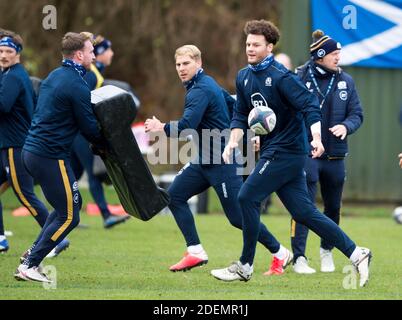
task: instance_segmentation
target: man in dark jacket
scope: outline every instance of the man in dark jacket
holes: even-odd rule
[[[360,286],[365,286],[369,279],[369,266],[371,254],[370,249],[357,246],[342,230],[338,225],[318,210],[307,194],[306,181],[303,168],[308,153],[306,126],[313,137],[311,144],[313,158],[319,158],[325,152],[321,139],[321,114],[317,97],[310,93],[298,78],[281,64],[275,61],[271,51],[279,39],[279,30],[271,22],[263,20],[247,22],[244,31],[247,36],[246,50],[249,66],[239,71],[236,81],[237,101],[233,118],[231,122],[231,134],[222,156],[226,163],[230,162],[232,153],[237,147],[248,127],[248,116],[253,107],[258,106],[270,107],[276,115],[277,122],[273,131],[261,137],[261,155],[254,170],[241,187],[238,198],[243,215],[243,249],[240,259],[226,268],[212,270],[211,274],[216,278],[225,281],[249,281],[252,275],[260,220],[259,208],[262,200],[275,191],[282,202],[295,220],[306,225],[317,234],[339,249],[352,262],[360,276]],[[285,248],[281,247],[276,258],[267,274],[278,268],[284,268],[292,261],[292,254]]]
[[[198,157],[185,165],[178,173],[168,191],[171,198],[169,207],[186,241],[187,249],[183,258],[177,263],[170,267],[171,272],[184,271],[208,263],[208,256],[201,243],[196,228],[194,218],[188,204],[188,200],[193,196],[201,193],[211,186],[215,189],[227,217],[231,224],[238,229],[242,229],[242,214],[237,198],[242,182],[242,178],[237,172],[240,168],[235,164],[224,164],[221,160],[221,154],[225,145],[224,140],[225,129],[229,128],[230,120],[228,107],[233,101],[216,82],[213,78],[207,75],[202,68],[201,52],[195,45],[186,45],[177,49],[175,56],[177,73],[187,91],[186,96],[183,117],[178,121],[171,121],[165,124],[155,118],[146,120],[144,129],[148,132],[164,132],[168,137],[176,138],[183,134],[188,135],[190,129],[194,141],[198,140]],[[259,232],[258,241],[263,245],[275,256],[282,246],[269,232],[263,224],[259,223],[257,227]]]
[[[297,74],[310,91],[318,97],[322,114],[322,142],[326,151],[319,157],[314,159],[310,156],[307,160],[305,168],[308,188],[310,198],[314,203],[317,190],[317,183],[320,183],[324,209],[323,213],[332,219],[335,223],[339,224],[342,193],[346,176],[344,159],[348,153],[347,136],[353,134],[361,126],[363,119],[363,112],[357,92],[352,77],[338,67],[341,47],[339,43],[327,36],[322,31],[318,30],[313,33],[313,43],[310,47],[311,60],[297,69]],[[307,274],[316,272],[313,268],[309,267],[305,254],[308,231],[307,227],[292,220],[291,229],[291,239],[294,256],[294,269],[296,273]],[[333,272],[335,268],[332,256],[333,245],[321,238],[320,258],[322,272]]]
[[[90,102],[90,90],[83,77],[94,59],[92,40],[92,34],[68,32],[63,38],[62,43],[63,61],[61,66],[51,72],[41,85],[39,98],[33,119],[22,152],[22,161],[28,172],[39,183],[48,202],[54,207],[54,212],[50,214],[41,232],[31,248],[22,264],[17,269],[14,277],[18,280],[31,280],[43,282],[51,282],[40,270],[40,265],[45,256],[55,248],[79,223],[79,213],[82,203],[81,196],[78,189],[78,184],[70,165],[70,151],[74,138],[79,131],[98,148],[102,148],[103,140]]]
[[[23,165],[21,159],[21,151],[30,126],[36,99],[28,73],[20,62],[20,55],[23,48],[23,42],[20,36],[11,31],[3,30],[0,35],[0,65],[1,69],[0,74],[0,189],[6,190],[7,185],[10,185],[21,204],[25,206],[41,227],[43,227],[49,214],[45,206],[37,197],[34,192],[34,185],[32,177],[28,174]],[[1,202],[0,203],[0,252],[7,251],[9,247],[4,231]]]

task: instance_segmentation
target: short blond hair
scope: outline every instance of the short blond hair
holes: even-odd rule
[[[177,48],[175,54],[175,58],[176,60],[178,56],[189,55],[192,59],[197,60],[201,60],[201,51],[194,45],[185,45]]]

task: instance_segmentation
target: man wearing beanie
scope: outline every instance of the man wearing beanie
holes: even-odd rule
[[[103,85],[104,80],[103,75],[105,68],[111,65],[114,53],[112,49],[112,44],[110,40],[106,39],[103,36],[99,35],[95,37],[94,49],[95,59],[96,57],[95,63],[91,65],[91,71],[86,74],[85,78],[91,90],[97,89]]]
[[[315,201],[317,190],[317,183],[320,183],[322,197],[324,205],[324,214],[339,225],[342,193],[346,176],[344,159],[348,153],[347,136],[352,134],[361,126],[363,119],[363,112],[352,77],[338,67],[341,49],[341,44],[325,34],[320,30],[313,32],[313,42],[310,47],[311,59],[304,65],[297,69],[297,74],[310,91],[314,93],[319,100],[322,114],[322,142],[326,151],[319,157],[314,159],[310,156],[307,160],[305,168],[309,195],[312,201]],[[291,241],[294,254],[294,269],[296,273],[306,274],[315,273],[314,269],[309,267],[305,255],[306,244],[308,233],[307,227],[292,220],[291,229]],[[335,267],[332,256],[333,245],[321,238],[320,254],[321,262],[321,272],[335,272]]]
[[[89,143],[81,134],[78,134],[74,141],[71,158],[73,171],[77,179],[81,177],[84,170],[87,173],[90,192],[100,211],[104,222],[104,227],[107,229],[112,227],[125,221],[130,217],[129,215],[119,216],[112,215],[107,204],[102,183],[94,174],[93,171],[94,155],[90,148]],[[84,77],[91,91],[102,86],[104,81],[102,74],[105,68],[111,64],[114,53],[111,47],[112,42],[100,35],[97,35],[94,40],[94,46],[95,62],[91,64],[90,71],[88,71]]]

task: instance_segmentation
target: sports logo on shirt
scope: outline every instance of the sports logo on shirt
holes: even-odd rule
[[[340,99],[344,101],[346,101],[348,97],[347,91],[341,91],[339,94]]]
[[[251,102],[253,107],[268,107],[268,104],[266,100],[261,93],[255,93],[251,95]]]
[[[244,82],[244,87],[246,87],[248,83],[248,79],[245,79]]]
[[[337,85],[339,90],[345,90],[347,89],[347,85],[346,81],[339,81]]]
[[[272,78],[271,77],[267,77],[265,81],[265,86],[267,86],[271,87],[272,85]]]

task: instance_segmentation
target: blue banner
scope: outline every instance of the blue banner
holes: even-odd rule
[[[341,54],[341,65],[349,65],[365,67],[386,68],[402,68],[402,0],[311,0],[312,18],[313,30],[320,29],[335,40],[341,43],[342,47]]]

